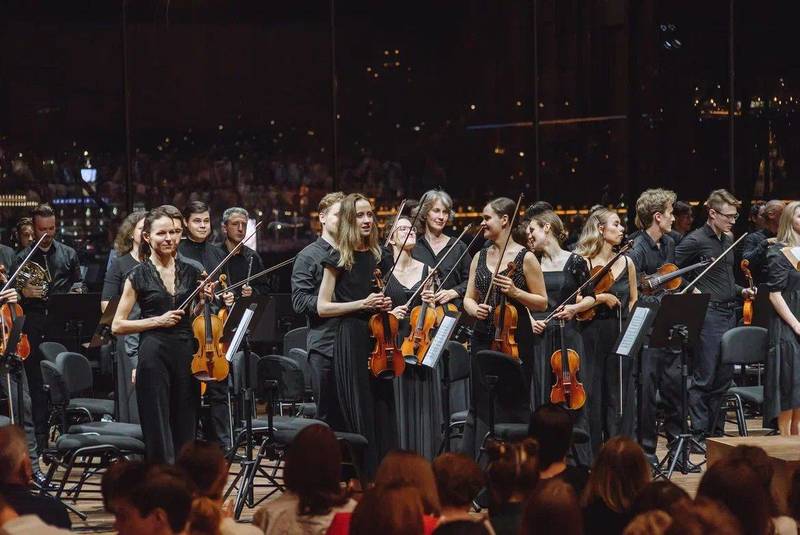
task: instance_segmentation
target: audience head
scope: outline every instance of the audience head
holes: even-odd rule
[[[673,206],[673,214],[675,218],[673,225],[673,229],[681,234],[687,234],[692,228],[694,217],[692,206],[688,202],[680,200],[676,200]]]
[[[539,479],[538,445],[535,440],[528,438],[520,442],[513,443],[497,442],[492,441],[487,444],[487,451],[490,462],[486,470],[487,474],[490,507],[497,507],[506,503],[523,501],[536,486]]]
[[[318,205],[318,216],[322,229],[323,235],[325,235],[330,239],[335,239],[337,230],[339,214],[342,200],[344,199],[344,194],[340,191],[329,193],[322,197]]]
[[[572,416],[566,408],[556,404],[546,404],[538,407],[531,416],[528,435],[538,442],[539,450],[538,454],[540,470],[545,470],[554,463],[564,460],[571,446],[572,441],[573,425]]]
[[[573,489],[569,484],[559,479],[542,480],[526,502],[522,519],[520,534],[525,535],[581,535],[583,531],[582,513]]]
[[[334,433],[329,427],[319,424],[315,424],[304,428],[296,436],[289,446],[284,461],[284,479],[287,489],[299,497],[299,510],[301,515],[318,515],[327,514],[331,508],[346,503],[349,495],[341,488],[341,449]]]
[[[770,533],[772,526],[770,511],[770,499],[761,479],[748,462],[740,458],[723,458],[710,466],[703,476],[696,495],[714,500],[727,507],[733,515],[737,517],[742,528],[747,535],[761,535]]]
[[[623,513],[628,511],[637,495],[648,483],[651,477],[650,468],[646,460],[642,449],[634,440],[624,436],[617,436],[610,439],[604,444],[595,461],[582,498],[584,506],[598,500],[602,501],[610,510],[619,513]]]
[[[639,514],[654,510],[660,510],[670,514],[675,505],[691,501],[691,499],[687,492],[680,487],[668,480],[661,481],[652,481],[645,486],[638,494],[633,503],[630,511],[634,514]]]
[[[441,515],[441,507],[437,490],[436,482],[431,465],[426,459],[414,452],[402,450],[395,450],[388,453],[381,462],[375,476],[375,486],[385,486],[401,484],[410,485],[417,489],[421,498],[425,514],[436,516]]]
[[[623,531],[623,535],[663,535],[672,523],[672,519],[669,514],[661,510],[651,510],[647,512],[639,514],[633,518]]]
[[[473,500],[485,483],[485,476],[476,462],[468,456],[458,453],[444,453],[433,460],[432,467],[436,482],[439,500],[444,514],[446,509],[455,509],[463,511],[469,511]]]
[[[195,441],[185,444],[180,452],[175,465],[184,471],[193,485],[197,495],[208,498],[214,501],[221,502],[225,485],[227,481],[229,464],[218,444],[199,441]]]
[[[759,447],[744,445],[739,445],[731,450],[726,459],[738,459],[745,462],[756,474],[767,497],[770,516],[779,516],[778,507],[772,494],[772,482],[774,474],[774,469],[771,461],[765,450]]]
[[[141,236],[145,218],[148,213],[145,211],[134,211],[127,216],[120,225],[114,243],[114,247],[118,256],[121,257],[127,254],[134,249],[138,255],[141,242]]]
[[[54,210],[48,204],[40,204],[34,208],[31,214],[31,219],[33,224],[34,234],[34,240],[38,240],[44,235],[46,235],[42,242],[40,247],[45,250],[49,249],[53,242],[56,231],[56,219]]]
[[[236,245],[243,241],[247,234],[247,225],[249,218],[249,213],[244,208],[238,207],[232,207],[225,210],[222,217],[222,229],[226,239],[234,245]]]
[[[212,230],[209,207],[207,203],[199,200],[195,200],[188,203],[187,207],[183,210],[183,220],[187,233],[187,237],[193,241],[200,243],[208,239],[211,234]]]
[[[742,535],[746,533],[741,528],[739,522],[726,507],[712,500],[700,497],[693,502],[689,502],[677,505],[672,516],[672,522],[666,531],[664,535],[705,535],[709,534],[720,535]]]
[[[0,428],[0,484],[7,485],[28,485],[32,476],[32,465],[29,456],[25,434],[19,426],[13,425],[8,425]]]
[[[423,533],[423,501],[417,488],[411,485],[400,483],[394,483],[389,485],[376,486],[365,493],[362,499],[353,512],[350,524],[350,535],[419,535]]]
[[[782,212],[779,222],[777,233],[777,241],[788,246],[794,247],[800,245],[800,201],[792,201],[786,205]]]

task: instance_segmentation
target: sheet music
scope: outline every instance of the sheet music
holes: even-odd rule
[[[441,324],[421,364],[430,367],[435,367],[440,357],[446,343],[452,334],[457,323],[457,318],[450,316],[444,316]]]
[[[225,356],[227,361],[231,362],[233,357],[238,350],[240,345],[249,325],[255,310],[251,308],[247,308],[243,313],[242,317],[239,324],[229,345],[229,348]]]
[[[651,309],[644,307],[637,307],[635,310],[617,350],[617,354],[625,356],[630,356],[630,352],[643,325],[648,316],[651,312]]]

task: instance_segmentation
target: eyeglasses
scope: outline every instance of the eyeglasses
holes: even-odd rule
[[[714,210],[717,214],[733,222],[734,222],[738,219],[739,215],[739,214],[740,213],[736,212],[729,214],[725,214]]]
[[[396,233],[397,232],[406,233],[410,232],[416,234],[416,229],[412,227],[408,226],[399,226],[395,228]]]

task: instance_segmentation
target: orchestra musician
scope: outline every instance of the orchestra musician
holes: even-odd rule
[[[334,374],[340,405],[348,431],[366,436],[369,444],[365,457],[366,472],[373,476],[379,460],[391,449],[397,446],[397,433],[393,381],[373,377],[368,368],[369,357],[372,351],[368,321],[371,315],[380,311],[389,312],[400,319],[405,316],[406,308],[402,305],[392,309],[392,300],[382,293],[373,291],[374,272],[381,260],[382,255],[373,208],[368,199],[359,193],[346,195],[341,202],[337,232],[337,246],[330,256],[321,260],[325,268],[317,302],[317,314],[323,318],[338,318],[333,355]]]
[[[663,430],[669,443],[681,432],[681,423],[679,410],[681,401],[681,375],[679,354],[663,348],[650,348],[646,343],[639,354],[641,375],[639,381],[641,406],[640,410],[639,433],[642,447],[649,458],[654,458],[658,438],[656,392],[660,392],[664,416]],[[670,190],[660,189],[648,189],[639,196],[636,203],[636,225],[638,230],[629,237],[634,242],[629,256],[640,276],[654,275],[664,264],[675,264],[675,243],[671,235],[672,225],[674,221],[673,207],[676,202],[676,194]],[[640,303],[648,300],[659,302],[660,298],[653,296],[640,296]]]
[[[482,210],[483,236],[491,244],[472,259],[463,306],[466,313],[477,319],[471,342],[471,350],[474,356],[478,351],[490,348],[493,336],[492,317],[494,308],[499,302],[498,292],[505,295],[517,312],[516,340],[523,367],[530,377],[533,361],[532,349],[534,344],[529,311],[544,311],[548,305],[543,276],[538,260],[527,248],[508,237],[513,230],[511,226],[516,204],[512,199],[501,197],[488,202]],[[464,431],[463,450],[468,455],[476,457],[481,446],[480,442],[489,427],[478,415],[478,404],[484,405],[485,401],[476,380],[473,380],[470,407]],[[517,421],[521,414],[503,414],[502,405],[498,405],[496,411],[496,421]],[[495,280],[493,290],[487,301],[483,302],[494,274],[499,265],[499,270]],[[516,268],[512,278],[507,276],[509,263],[513,263]],[[523,421],[527,422],[529,414],[524,416]],[[505,246],[503,258],[499,257]],[[473,378],[477,376],[473,367]]]
[[[594,319],[584,323],[581,330],[586,357],[582,362],[583,377],[588,397],[590,436],[593,452],[596,456],[606,439],[621,434],[633,436],[635,417],[635,401],[631,363],[620,359],[613,352],[613,347],[629,311],[638,297],[635,265],[624,255],[609,268],[614,283],[607,292],[595,292],[595,300],[592,307],[595,311]],[[621,244],[624,237],[624,228],[616,212],[599,206],[588,217],[574,251],[586,260],[590,270],[606,266],[615,255],[613,248]],[[620,397],[620,373],[622,377],[622,392]]]
[[[23,329],[27,335],[32,351],[30,357],[24,361],[25,368],[30,388],[34,423],[38,448],[40,452],[47,446],[48,426],[48,416],[47,397],[44,391],[40,363],[43,357],[39,349],[40,343],[44,341],[44,331],[47,315],[47,296],[56,294],[83,292],[83,278],[77,252],[72,248],[55,239],[56,227],[55,213],[49,205],[43,204],[33,209],[31,217],[34,228],[34,238],[37,242],[42,236],[46,236],[37,250],[33,254],[30,260],[42,268],[43,279],[40,284],[27,283],[22,289],[22,305],[26,318]],[[21,263],[36,242],[18,252],[16,259],[17,263]]]
[[[226,256],[246,237],[249,214],[243,207],[231,207],[224,211],[222,219],[222,229],[225,239],[221,246],[222,259]],[[263,271],[264,267],[259,254],[244,244],[225,266],[229,284],[234,284],[246,279],[249,273],[254,274]],[[240,290],[236,290],[243,297],[254,295],[266,295],[270,292],[266,278],[262,277],[242,286]]]
[[[733,365],[722,365],[720,358],[720,344],[722,336],[726,331],[736,326],[736,312],[740,297],[754,297],[754,292],[735,283],[734,274],[734,254],[731,250],[703,276],[694,287],[697,292],[710,294],[710,300],[701,330],[698,345],[695,349],[693,365],[693,382],[689,389],[689,404],[692,432],[697,440],[703,441],[706,436],[717,434],[724,423],[718,419],[722,397],[733,378]],[[731,230],[739,215],[738,209],[741,203],[727,190],[719,189],[711,192],[706,202],[708,216],[706,224],[687,235],[677,246],[675,255],[677,266],[684,267],[696,263],[701,257],[718,258],[734,241]]]
[[[771,247],[767,254],[767,276],[766,289],[775,312],[770,321],[769,333],[770,337],[769,350],[765,372],[764,421],[772,424],[777,418],[777,426],[782,436],[800,435],[800,340],[800,272],[797,268],[798,258],[792,249],[800,246],[800,201],[792,201],[783,210],[777,232],[777,244]]]
[[[181,447],[195,438],[195,433],[200,390],[197,380],[192,376],[191,365],[194,343],[190,319],[184,310],[177,307],[195,290],[202,271],[175,255],[180,235],[175,220],[163,206],[150,211],[144,221],[140,255],[142,262],[128,275],[120,302],[112,324],[112,331],[116,336],[140,333],[139,360],[136,378],[137,399],[146,452],[147,461],[173,463]],[[213,284],[208,284],[200,295],[200,302],[213,297]],[[135,302],[140,306],[141,319],[128,319]]]
[[[344,194],[340,192],[334,192],[325,195],[320,201],[318,207],[318,215],[322,231],[320,237],[299,252],[293,265],[291,280],[292,302],[295,313],[306,315],[308,328],[307,339],[307,353],[312,372],[312,386],[317,406],[315,418],[325,422],[334,429],[340,430],[345,428],[337,396],[332,359],[338,320],[334,318],[322,318],[317,313],[317,301],[324,271],[322,260],[333,253],[336,241],[339,214]]]

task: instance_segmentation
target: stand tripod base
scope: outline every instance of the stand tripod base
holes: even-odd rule
[[[659,476],[670,480],[676,469],[681,473],[685,475],[691,473],[700,473],[701,467],[708,461],[704,460],[699,463],[693,463],[690,459],[691,452],[694,450],[700,451],[704,450],[702,444],[694,438],[693,434],[680,434],[669,445],[667,454],[662,459],[656,468],[658,477]]]

